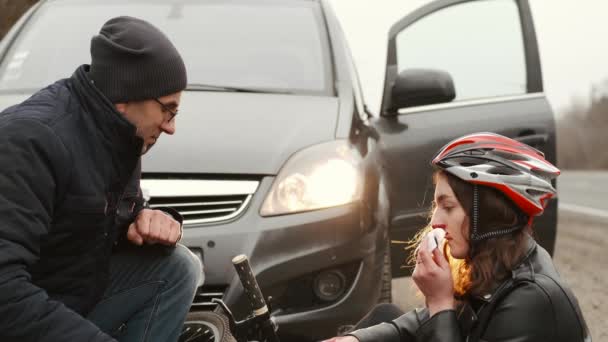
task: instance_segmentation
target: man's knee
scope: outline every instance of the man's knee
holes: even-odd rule
[[[168,258],[173,272],[172,273],[188,286],[193,288],[193,290],[202,285],[204,278],[202,261],[186,247],[178,243]]]

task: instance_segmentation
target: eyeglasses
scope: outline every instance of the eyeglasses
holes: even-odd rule
[[[167,122],[171,122],[178,113],[178,110],[174,110],[170,109],[167,105],[163,103],[159,100],[155,98],[154,100],[160,105],[162,109],[170,114],[169,118],[167,121]]]

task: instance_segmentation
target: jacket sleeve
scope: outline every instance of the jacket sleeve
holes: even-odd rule
[[[361,342],[377,342],[381,341],[386,342],[412,342],[416,341],[416,333],[423,321],[428,320],[428,309],[415,309],[404,314],[393,321],[380,324],[366,328],[354,331],[348,334],[355,337]]]
[[[114,340],[89,321],[59,302],[50,299],[45,290],[32,284],[28,269],[37,262],[40,252],[39,241],[47,235],[53,215],[55,198],[69,177],[69,158],[66,149],[51,129],[38,121],[25,119],[13,119],[9,122],[0,122],[0,318],[0,340],[28,342],[63,341],[89,341],[102,342]]]
[[[416,341],[425,342],[464,342],[465,340],[462,334],[458,323],[456,311],[454,310],[445,310],[437,313],[429,319],[422,323],[416,332]]]
[[[428,308],[412,310],[389,323],[384,323],[368,328],[355,331],[349,334],[356,337],[361,342],[415,342],[464,342],[457,320],[455,310],[449,310],[442,311],[429,318]]]
[[[115,251],[119,251],[124,249],[133,247],[132,243],[127,238],[128,227],[133,223],[139,214],[144,209],[151,209],[144,198],[142,190],[140,186],[141,170],[141,158],[128,184],[125,193],[126,194],[119,204],[120,209],[120,213],[117,218],[118,234]],[[158,207],[157,209],[167,214],[180,223],[180,228],[183,232],[183,217],[178,211],[170,207]],[[153,245],[143,247],[162,249],[168,252],[173,250],[175,246]]]
[[[130,243],[127,239],[127,233],[129,225],[134,222],[139,213],[147,206],[140,187],[141,167],[141,159],[140,159],[127,185],[123,196],[118,204],[119,212],[116,218],[116,225],[118,230],[118,234],[116,244],[118,250],[122,247],[130,245]]]

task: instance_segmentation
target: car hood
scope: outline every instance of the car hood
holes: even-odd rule
[[[172,136],[163,134],[154,146],[143,158],[142,165],[144,173],[196,173],[219,174],[276,174],[289,156],[305,147],[333,139],[337,122],[338,110],[338,102],[336,97],[275,94],[211,92],[191,92],[187,91],[183,93],[179,114],[176,118],[176,133]],[[30,94],[4,95],[0,96],[0,110],[25,100]]]
[[[289,156],[302,148],[332,139],[335,133],[338,111],[338,98],[269,94],[200,92],[184,92],[182,99],[179,114],[176,118],[176,132],[173,136],[163,135],[150,151],[143,157],[143,172],[174,173],[247,174],[276,174]]]

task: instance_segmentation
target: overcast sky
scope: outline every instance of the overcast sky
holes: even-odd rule
[[[530,0],[540,49],[545,93],[558,114],[576,98],[581,102],[587,102],[592,84],[600,84],[608,79],[608,0]],[[378,111],[383,83],[387,34],[391,25],[412,10],[429,2],[428,0],[331,0],[346,34],[357,65],[366,100],[374,112]]]

